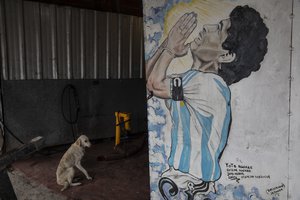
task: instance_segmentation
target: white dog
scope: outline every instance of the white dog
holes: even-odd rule
[[[83,168],[81,164],[81,160],[84,155],[85,151],[85,147],[89,147],[92,145],[91,144],[87,136],[83,135],[81,135],[71,146],[66,152],[61,159],[56,172],[57,184],[65,186],[60,190],[63,191],[66,189],[70,186],[74,186],[81,185],[79,182],[75,183],[72,182],[74,175],[75,171],[74,167],[76,166],[86,177],[87,179],[91,180],[92,178],[88,175],[87,171]]]

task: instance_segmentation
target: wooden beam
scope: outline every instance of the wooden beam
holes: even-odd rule
[[[61,5],[65,6],[69,6],[88,9],[97,10],[107,12],[111,12],[120,13],[128,15],[138,16],[142,17],[143,16],[142,11],[142,0],[28,0],[31,1],[40,2],[45,3]]]
[[[37,136],[39,137],[34,138],[27,144],[22,145],[20,148],[13,150],[4,154],[0,156],[0,171],[4,170],[5,168],[14,162],[27,156],[43,148],[44,146],[44,141],[43,137]],[[0,198],[1,200],[1,195]]]
[[[44,140],[42,137],[38,136],[39,137],[34,138],[27,144],[22,145],[20,148],[11,151],[5,154],[0,156],[0,200],[5,199],[13,200],[17,200],[13,187],[8,176],[6,168],[15,161],[24,158],[29,155],[39,150],[44,147]]]

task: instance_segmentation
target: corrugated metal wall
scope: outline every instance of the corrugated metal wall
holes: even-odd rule
[[[75,8],[21,0],[0,0],[0,31],[2,75],[4,80],[59,79],[121,79],[144,78],[143,30],[142,17],[140,17]]]

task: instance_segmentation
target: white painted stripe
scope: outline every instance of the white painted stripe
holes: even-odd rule
[[[52,5],[50,5],[51,19],[51,44],[52,68],[52,73],[53,79],[58,79],[57,59],[57,46],[56,29],[56,6]],[[48,78],[50,78],[49,76]]]
[[[133,16],[130,16],[129,32],[129,78],[132,78],[132,49],[133,33]]]
[[[66,51],[67,67],[67,79],[71,79],[71,69],[72,71],[71,62],[71,29],[71,11],[70,7],[66,7],[66,14],[65,18],[66,26]]]
[[[211,90],[212,94],[214,97],[216,101],[214,102],[222,102],[217,104],[216,104],[212,113],[214,114],[212,123],[211,132],[209,140],[209,150],[212,157],[213,162],[213,166],[215,166],[215,163],[218,162],[215,158],[216,157],[216,153],[221,143],[221,135],[224,122],[226,114],[227,108],[226,110],[226,106],[224,106],[224,97],[220,93],[217,88]],[[213,167],[212,176],[213,179],[215,171],[215,167]]]
[[[121,37],[122,39],[121,34],[121,30],[122,26],[121,22],[122,24],[121,18],[121,14],[118,14],[118,63],[117,78],[120,79],[121,77],[121,42],[122,44]]]
[[[189,71],[187,75],[183,77],[183,85],[185,85],[196,72],[197,71]]]
[[[85,63],[84,61],[85,57],[84,53],[85,55],[84,36],[84,22],[85,10],[81,9],[80,10],[80,79],[84,79],[85,77],[85,69],[84,65]]]
[[[95,11],[93,12],[94,20],[94,74],[93,78],[96,79],[98,78],[98,61],[97,63],[98,59],[98,50],[97,52],[98,46],[98,35],[97,22],[98,24],[97,17],[97,12],[99,11]]]
[[[109,34],[110,34],[109,30],[110,26],[109,27],[110,19],[110,14],[108,11],[106,14],[107,19],[106,17],[106,79],[109,79],[109,63],[110,65],[109,60],[110,48],[110,44],[109,41],[110,39]]]
[[[201,166],[202,166],[201,151],[202,133],[202,129],[198,121],[193,117],[191,117],[190,125],[191,139],[191,146],[190,173],[191,174],[196,177],[200,178],[203,176]],[[188,106],[189,111],[191,114],[191,116],[195,116],[195,114],[192,109]],[[200,152],[199,150],[200,148]]]
[[[176,105],[178,112],[178,116],[179,120],[178,125],[178,138],[177,143],[178,143],[176,148],[174,160],[174,168],[177,169],[179,168],[181,155],[183,148],[183,136],[182,125],[182,121],[180,113],[180,101],[175,102],[176,104]]]

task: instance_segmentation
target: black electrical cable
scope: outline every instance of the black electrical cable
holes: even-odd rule
[[[65,86],[61,95],[61,109],[62,115],[64,119],[67,123],[71,125],[71,126],[74,142],[76,139],[75,133],[73,125],[77,124],[78,120],[79,113],[80,107],[77,90],[76,89],[73,85],[69,84]],[[64,103],[65,95],[67,95],[69,96],[66,96],[67,100],[68,108],[69,118],[66,116],[64,107],[65,101]],[[72,114],[72,103],[76,104],[75,105],[75,116],[73,119]],[[73,96],[74,100],[74,102],[71,101],[71,96]]]
[[[122,121],[119,123],[115,125],[118,126],[126,123],[127,122],[131,121],[131,119],[124,121]],[[118,120],[120,121],[120,119]]]
[[[62,114],[65,120],[66,121],[70,124],[76,124],[78,120],[78,116],[79,112],[80,109],[78,96],[76,88],[73,85],[69,84],[63,89],[63,91],[61,97],[61,106]],[[67,95],[68,99],[69,113],[70,117],[69,120],[65,114],[64,109],[64,94],[65,94],[67,90],[69,90],[68,97]],[[76,114],[74,119],[72,119],[71,99],[71,91],[73,91],[73,95],[76,106]]]
[[[127,120],[123,121],[121,121],[120,114],[119,116],[120,111],[118,111],[118,117],[117,115],[119,123],[117,124],[116,125],[116,126],[120,126],[122,132],[124,133],[128,133],[129,131],[125,129],[126,128],[120,125],[123,125],[127,122],[131,121],[131,118]]]
[[[137,153],[142,150],[147,143],[147,134],[145,134],[141,137],[143,137],[139,143],[129,150],[126,150],[121,147],[123,146],[116,146],[115,151],[116,149],[117,154],[115,153],[110,154],[106,155],[101,155],[97,157],[97,161],[107,161],[118,160],[122,159],[127,158]]]

